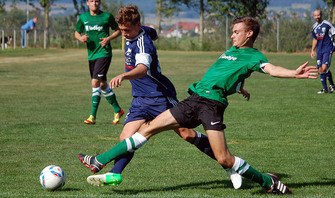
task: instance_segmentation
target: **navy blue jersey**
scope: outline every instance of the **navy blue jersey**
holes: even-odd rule
[[[152,40],[154,41],[158,39],[158,35],[156,30],[153,28],[146,26],[141,26],[141,27],[145,32],[145,33],[149,35]]]
[[[161,73],[160,65],[158,59],[157,52],[150,35],[146,33],[142,28],[141,33],[134,39],[126,39],[125,52],[125,70],[126,72],[130,71],[135,68],[139,64],[144,64],[148,68],[147,75],[141,78],[130,80],[132,87],[132,97],[155,97],[160,96],[171,97],[176,98],[176,91],[174,86],[170,80]]]
[[[316,22],[313,26],[312,34],[313,38],[317,40],[316,50],[318,54],[321,53],[330,52],[334,50],[333,38],[332,38],[335,33],[335,29],[331,23],[325,20],[323,20],[320,24]]]

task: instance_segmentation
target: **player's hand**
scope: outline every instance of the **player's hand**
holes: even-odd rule
[[[315,51],[311,51],[311,54],[310,55],[312,59],[314,59],[316,55],[316,52]]]
[[[110,42],[110,38],[108,37],[104,38],[100,38],[100,42],[99,42],[102,47],[104,47]]]
[[[85,34],[80,37],[80,41],[84,43],[88,41],[89,38],[88,35]]]
[[[124,79],[124,74],[121,74],[117,76],[112,79],[111,80],[109,84],[112,89],[117,87],[121,86],[121,83]]]
[[[308,66],[308,61],[306,62],[302,65],[297,68],[296,71],[295,77],[298,78],[311,78],[313,79],[318,78],[318,71],[316,67],[314,66]]]
[[[238,93],[241,94],[242,94],[242,95],[248,102],[250,99],[250,93],[246,90],[242,88],[241,88]]]

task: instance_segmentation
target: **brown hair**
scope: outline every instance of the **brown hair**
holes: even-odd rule
[[[250,30],[254,32],[253,33],[252,37],[253,41],[255,41],[259,33],[260,29],[260,25],[257,20],[251,17],[240,17],[235,19],[234,18],[233,25],[234,25],[238,23],[244,23],[246,27],[246,30]]]
[[[140,23],[141,18],[139,13],[138,11],[138,7],[134,5],[129,5],[120,8],[116,17],[116,22],[119,24],[129,24],[136,25],[139,23]]]

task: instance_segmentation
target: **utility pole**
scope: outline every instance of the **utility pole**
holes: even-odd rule
[[[26,12],[27,18],[26,20],[28,23],[29,19],[29,0],[27,0],[26,8]]]

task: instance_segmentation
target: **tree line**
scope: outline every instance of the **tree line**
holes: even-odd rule
[[[311,43],[311,38],[310,33],[313,20],[310,13],[306,13],[306,17],[299,17],[292,13],[280,14],[276,13],[271,15],[265,11],[270,1],[268,0],[176,0],[156,0],[156,9],[157,23],[155,27],[159,33],[162,29],[162,21],[177,14],[180,10],[182,6],[186,6],[197,11],[199,14],[200,34],[190,34],[186,37],[180,39],[160,37],[159,41],[156,44],[158,49],[175,50],[216,50],[221,51],[230,46],[230,30],[231,22],[235,17],[248,15],[259,19],[262,27],[256,46],[259,50],[271,51],[275,52],[280,51],[292,52],[303,51],[309,48]],[[27,20],[27,12],[18,7],[19,2],[29,3],[30,11],[29,16],[37,16],[41,19],[38,25],[38,41],[46,36],[47,43],[47,47],[58,47],[65,48],[83,46],[74,40],[73,35],[78,14],[87,11],[86,0],[72,0],[74,11],[73,15],[61,16],[50,16],[50,12],[58,0],[0,0],[0,29],[5,30],[11,34],[11,29],[19,29]],[[122,0],[116,0],[112,1],[102,0],[102,10],[110,12],[115,15],[119,7],[123,5]],[[327,3],[326,14],[329,20],[335,19],[332,14],[335,0],[323,0]],[[113,42],[114,47],[121,48],[120,38]],[[5,9],[5,5],[10,6],[10,10]]]

